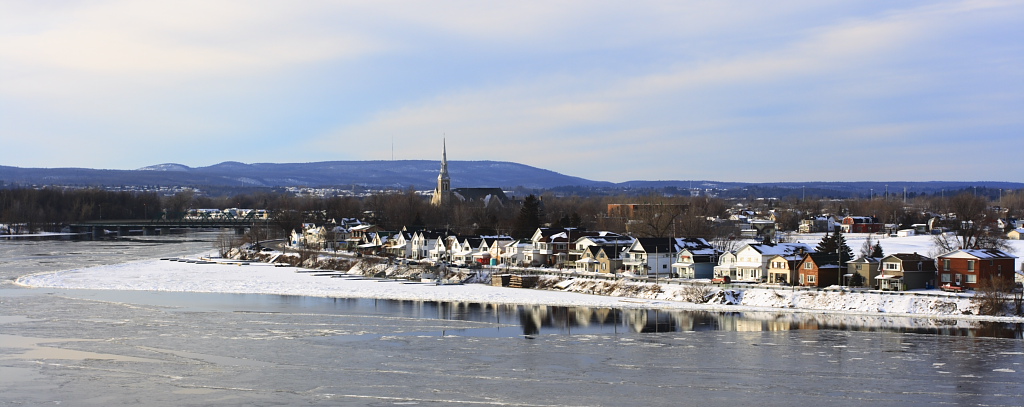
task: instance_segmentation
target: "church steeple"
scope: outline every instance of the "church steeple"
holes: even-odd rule
[[[438,176],[438,182],[431,200],[431,204],[435,206],[440,206],[446,204],[450,194],[450,178],[448,170],[448,166],[446,152],[446,140],[443,139],[443,148],[441,166],[440,172]]]

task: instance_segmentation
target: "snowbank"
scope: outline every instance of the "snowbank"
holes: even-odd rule
[[[348,273],[275,266],[271,264],[224,261],[202,264],[163,260],[147,260],[115,265],[36,274],[19,278],[16,283],[24,286],[69,289],[95,289],[293,295],[330,297],[536,305],[678,309],[724,311],[778,311],[927,317],[990,320],[1021,322],[1024,318],[978,316],[969,299],[956,294],[927,296],[753,288],[747,289],[722,289],[710,286],[701,287],[599,280],[580,278],[565,281],[548,276],[542,285],[547,290],[505,288],[479,284],[445,285],[373,278]]]

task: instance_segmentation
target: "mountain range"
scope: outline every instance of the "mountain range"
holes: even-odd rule
[[[172,163],[155,165],[133,170],[112,170],[77,168],[25,168],[0,166],[0,182],[23,185],[84,185],[88,186],[137,185],[244,187],[272,187],[295,186],[321,187],[354,185],[374,187],[433,189],[440,169],[439,161],[419,160],[400,160],[396,161],[338,161],[303,163],[255,163],[225,162],[205,167],[192,167]],[[614,186],[612,183],[587,180],[517,163],[493,161],[449,161],[449,172],[453,181],[453,187],[523,187],[533,189],[544,189],[562,186]]]
[[[387,188],[431,190],[436,184],[441,162],[428,160],[400,160],[396,161],[337,161],[302,163],[254,163],[226,162],[204,167],[192,167],[171,163],[155,165],[133,170],[116,170],[77,168],[27,168],[0,166],[0,187],[47,185],[82,186],[183,186],[233,189],[291,187],[348,187]],[[885,182],[792,182],[758,183],[703,181],[631,181],[619,183],[590,180],[512,162],[492,161],[448,161],[453,188],[478,187],[524,188],[542,190],[551,189],[577,193],[656,190],[684,194],[689,190],[729,191],[726,196],[782,197],[795,195],[845,197],[890,194],[898,196],[906,192],[914,194],[936,194],[971,189],[990,195],[1000,194],[1000,190],[1024,189],[1024,183],[997,181],[974,182],[954,181],[910,182],[895,181]]]

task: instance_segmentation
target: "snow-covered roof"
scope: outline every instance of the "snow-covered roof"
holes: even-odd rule
[[[1009,254],[997,249],[962,249],[939,256],[941,258],[972,257],[980,259],[999,259],[1016,258],[1016,256]]]
[[[784,256],[798,254],[801,250],[806,253],[810,253],[816,251],[810,246],[803,243],[781,243],[772,245],[762,244],[748,244],[747,246],[762,254],[767,256],[782,255]]]

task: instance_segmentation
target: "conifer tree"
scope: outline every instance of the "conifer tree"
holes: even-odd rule
[[[516,220],[513,232],[513,237],[518,238],[525,238],[529,237],[540,227],[543,215],[540,201],[536,196],[531,194],[524,199],[519,215]]]
[[[845,237],[841,232],[837,231],[834,233],[825,235],[816,247],[815,250],[820,253],[837,253],[837,249],[844,261],[853,259],[853,251],[847,244]]]
[[[885,256],[884,255],[880,242],[876,242],[875,246],[874,244],[873,250],[871,254],[871,257],[877,258],[881,258]]]

